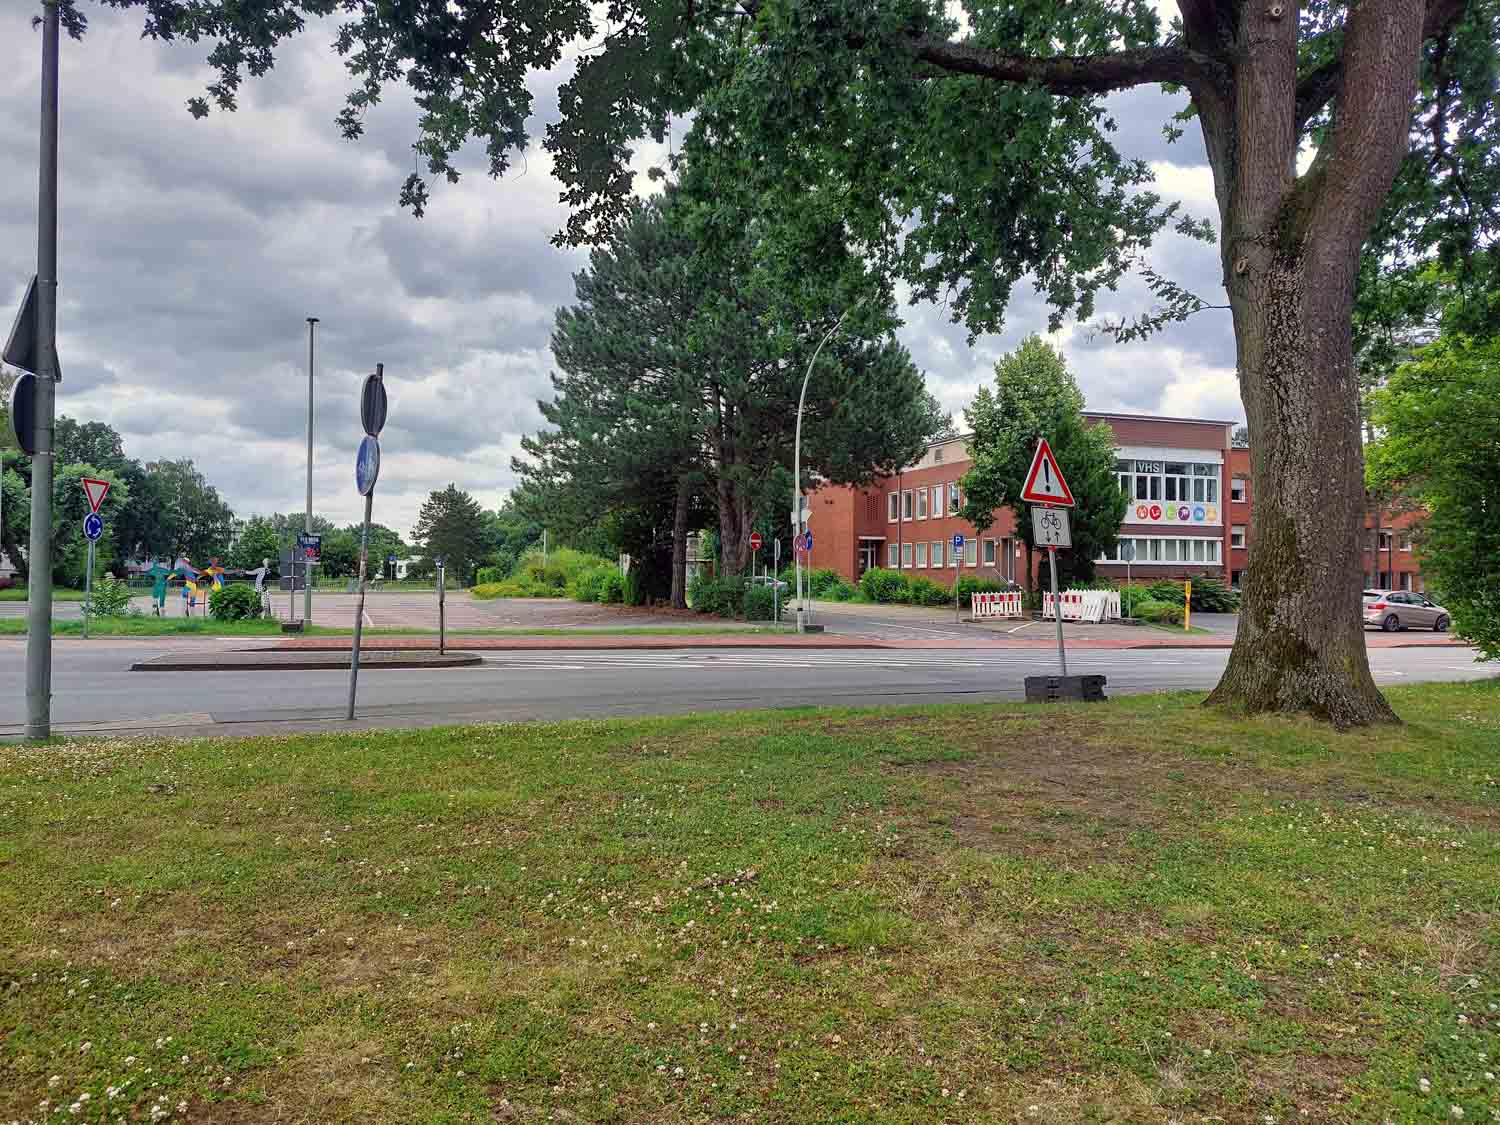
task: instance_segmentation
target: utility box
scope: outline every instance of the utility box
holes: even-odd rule
[[[1075,675],[1063,676],[1054,675],[1050,676],[1029,676],[1025,678],[1025,697],[1027,702],[1104,702],[1107,698],[1104,692],[1106,677],[1102,675]]]

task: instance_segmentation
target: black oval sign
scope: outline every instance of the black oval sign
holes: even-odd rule
[[[377,375],[369,375],[365,381],[361,396],[361,416],[364,432],[369,435],[378,437],[385,423],[387,414],[387,397],[382,378]]]
[[[13,386],[9,405],[10,421],[13,436],[18,447],[28,456],[35,456],[35,399],[36,377],[29,372],[23,372],[16,380]]]

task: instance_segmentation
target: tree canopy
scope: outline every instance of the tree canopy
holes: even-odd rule
[[[973,464],[962,480],[964,503],[961,514],[982,532],[992,525],[995,510],[1009,508],[1015,519],[1015,535],[1027,546],[1027,583],[1030,587],[1034,542],[1028,504],[1020,498],[1039,440],[1046,437],[1064,473],[1077,504],[1070,515],[1072,549],[1058,553],[1059,581],[1092,581],[1095,559],[1112,551],[1128,504],[1118,485],[1113,435],[1107,426],[1085,424],[1083,395],[1062,356],[1038,336],[1031,336],[996,364],[994,388],[981,387],[965,415],[972,433],[968,446]]]
[[[433,491],[421,507],[413,532],[413,540],[429,560],[444,557],[447,574],[458,584],[467,585],[472,579],[474,569],[484,557],[488,544],[486,516],[482,508],[470,494],[451,483],[445,489]]]

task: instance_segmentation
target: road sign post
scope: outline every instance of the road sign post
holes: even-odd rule
[[[773,592],[773,621],[780,625],[779,606],[779,565],[781,542],[777,537],[773,542],[773,559],[772,574],[773,580],[772,584]]]
[[[1064,643],[1064,634],[1062,620],[1056,560],[1057,548],[1049,545],[1048,553],[1053,599],[1054,615],[1055,619],[1059,666],[1061,676],[1067,676],[1067,668]]]
[[[373,495],[380,468],[380,452],[378,435],[385,422],[387,407],[386,393],[383,384],[383,364],[377,364],[375,373],[367,377],[361,395],[361,415],[365,433],[356,458],[356,486],[365,499],[364,515],[361,533],[357,585],[358,592],[351,655],[351,672],[346,720],[354,720],[367,579],[369,533],[373,514]]]
[[[1051,580],[1060,672],[1063,677],[1067,676],[1061,601],[1057,575],[1056,554],[1059,547],[1071,547],[1070,528],[1067,513],[1059,509],[1073,507],[1075,502],[1057,461],[1045,438],[1040,438],[1020,497],[1024,500],[1044,507],[1033,509],[1033,543],[1047,546]]]
[[[33,372],[33,443],[28,591],[26,685],[27,711],[25,737],[33,742],[50,738],[52,595],[52,500],[54,473],[55,381],[59,376],[56,347],[57,282],[58,93],[60,4],[43,4],[37,271],[33,346],[29,347],[34,363],[19,362],[8,345],[5,360]],[[31,302],[24,305],[18,326],[24,331]]]
[[[445,652],[445,556],[436,556],[434,560],[437,574],[437,590],[439,625],[439,652],[442,656]]]
[[[82,630],[83,640],[88,638],[89,621],[91,614],[91,598],[92,576],[95,560],[95,546],[103,531],[103,523],[96,511],[92,511],[83,522],[83,530],[88,543],[85,582],[85,593]]]
[[[959,588],[961,580],[964,560],[965,538],[962,533],[954,533],[952,544],[955,555],[955,575],[954,592],[955,622],[957,623],[961,620],[960,609],[960,595]]]

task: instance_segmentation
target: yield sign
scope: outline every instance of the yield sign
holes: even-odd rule
[[[1043,438],[1039,443],[1027,476],[1021,498],[1027,502],[1070,507],[1076,504],[1047,441]]]
[[[82,478],[81,483],[85,491],[92,512],[97,513],[110,487],[110,483],[106,480],[94,478]]]

